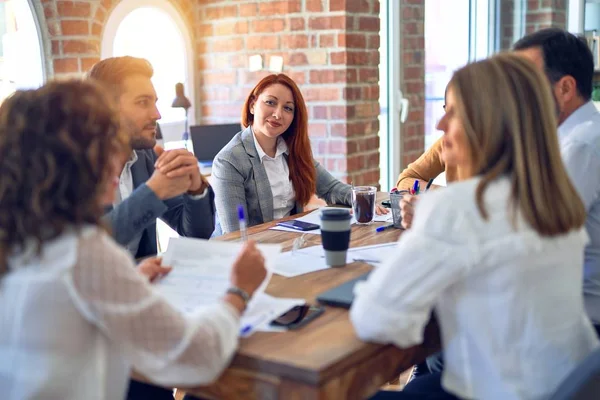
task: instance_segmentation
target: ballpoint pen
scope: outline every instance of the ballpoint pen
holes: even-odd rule
[[[242,241],[247,241],[246,222],[244,212],[244,208],[242,205],[238,205],[238,214],[239,226],[240,234]]]
[[[269,313],[258,318],[258,320],[257,320],[252,323],[247,324],[243,327],[240,330],[240,336],[244,337],[249,334],[251,333],[269,319],[271,312],[269,312]]]
[[[413,194],[419,194],[420,184],[419,185],[419,180],[415,180],[413,186]]]
[[[428,191],[430,188],[434,180],[433,178],[429,180],[426,186],[425,191]]]
[[[391,225],[388,225],[377,227],[375,231],[377,232],[381,232],[389,228],[393,228],[394,226],[394,224],[389,224]]]

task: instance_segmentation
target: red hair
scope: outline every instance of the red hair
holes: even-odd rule
[[[242,111],[241,124],[245,128],[253,124],[254,115],[250,113],[250,109],[261,93],[268,87],[275,84],[282,84],[291,90],[294,101],[294,117],[290,126],[282,135],[289,149],[288,162],[290,178],[295,192],[296,200],[305,206],[316,191],[316,170],[314,166],[308,131],[308,118],[306,105],[302,95],[296,83],[289,77],[283,74],[273,74],[264,78],[256,85],[247,98]]]

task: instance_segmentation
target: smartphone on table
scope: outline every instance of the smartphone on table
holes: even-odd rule
[[[300,231],[308,231],[318,229],[321,227],[317,224],[310,223],[296,220],[288,220],[290,221],[285,221],[277,223],[276,225]]]
[[[307,324],[325,312],[325,308],[321,306],[302,305],[294,307],[271,322],[271,326],[284,327],[290,330],[297,329]]]

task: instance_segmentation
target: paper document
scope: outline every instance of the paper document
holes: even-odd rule
[[[373,265],[379,264],[385,261],[397,246],[397,242],[388,243],[368,246],[349,248],[347,258],[350,263],[352,261],[357,262],[364,262]]]
[[[243,245],[241,242],[224,242],[185,238],[173,238],[169,243],[168,248],[163,257],[163,265],[173,266],[173,270],[166,276],[155,284],[156,289],[161,293],[178,309],[185,313],[193,312],[199,308],[214,304],[223,296],[230,285],[230,275],[232,265]],[[282,249],[278,245],[257,245],[263,254],[267,270],[267,277],[256,292],[262,292],[268,283],[275,260]]]
[[[213,305],[221,300],[230,284],[230,275],[232,265],[243,245],[239,242],[232,243],[185,238],[177,238],[170,241],[167,252],[163,255],[163,264],[172,266],[173,270],[153,286],[176,308],[182,312],[187,314],[195,312],[201,308]],[[245,337],[256,331],[281,331],[286,329],[269,326],[270,322],[296,305],[301,305],[305,303],[304,299],[277,298],[264,293],[264,289],[268,283],[276,260],[281,250],[280,245],[257,245],[263,254],[268,272],[267,277],[255,293],[241,319],[240,334]]]
[[[373,221],[376,222],[388,222],[392,223],[393,221],[393,216],[391,210],[389,210],[389,211],[387,214],[377,215],[376,214]]]
[[[293,277],[329,268],[325,262],[321,245],[317,246],[312,246],[322,250],[316,254],[305,253],[300,250],[281,253],[277,258],[273,268],[273,273],[281,275],[285,277]]]
[[[348,249],[347,260],[348,263],[358,261],[367,263],[373,265],[379,264],[385,261],[385,260],[397,245],[397,241],[388,243],[366,246],[352,248]],[[320,258],[324,260],[324,251],[322,246],[318,245],[297,250],[296,253],[307,257],[313,257],[313,260]],[[278,257],[274,272],[278,274],[279,264],[279,259]],[[280,257],[284,255],[287,253],[282,253]]]
[[[279,298],[271,296],[265,293],[258,293],[253,297],[248,306],[241,319],[240,330],[241,337],[246,337],[257,331],[271,332],[286,331],[285,327],[276,327],[270,326],[270,322],[291,309],[296,306],[305,304],[305,300],[296,298]]]

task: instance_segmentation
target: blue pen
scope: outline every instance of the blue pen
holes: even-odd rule
[[[252,326],[251,325],[247,325],[240,330],[240,335],[242,336],[248,333],[252,330]]]
[[[242,205],[238,205],[238,210],[239,228],[241,236],[242,241],[247,241],[246,222],[244,212],[244,208]]]
[[[381,232],[389,228],[393,228],[394,226],[394,224],[389,224],[391,225],[388,225],[377,227],[375,231],[377,232]]]
[[[418,194],[419,190],[419,180],[415,180],[413,186],[413,190],[414,194]]]

